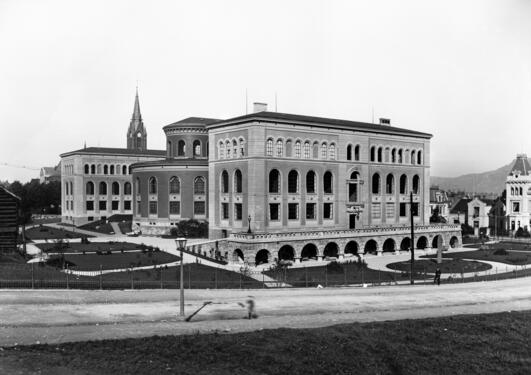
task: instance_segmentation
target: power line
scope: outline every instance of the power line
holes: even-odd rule
[[[40,168],[29,167],[27,166],[22,165],[18,165],[7,163],[0,163],[0,165],[6,166],[8,167],[19,168],[31,170],[40,170]]]

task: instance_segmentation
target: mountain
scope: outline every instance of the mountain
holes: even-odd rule
[[[488,193],[501,194],[505,187],[506,178],[515,162],[514,159],[512,162],[495,170],[481,173],[469,174],[456,177],[439,177],[433,176],[430,178],[432,186],[437,185],[440,189],[444,190],[463,191],[471,193]]]

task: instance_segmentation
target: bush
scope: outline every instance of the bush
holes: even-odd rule
[[[464,223],[462,224],[461,225],[462,234],[463,236],[468,235],[473,235],[474,233],[474,228],[471,226],[467,224]]]
[[[328,273],[341,273],[343,272],[343,268],[341,264],[336,261],[331,261],[331,262],[327,264],[326,268]]]
[[[519,227],[515,234],[515,237],[527,238],[531,237],[531,236],[529,232],[526,228]]]
[[[498,249],[492,254],[497,255],[502,255],[500,256],[508,255],[508,252],[504,249]]]
[[[172,236],[178,237],[197,238],[206,238],[208,235],[208,222],[200,222],[196,220],[192,219],[185,221],[180,221],[176,227],[171,228],[170,232]]]

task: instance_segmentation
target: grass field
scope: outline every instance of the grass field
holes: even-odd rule
[[[485,247],[481,249],[470,251],[450,253],[443,253],[443,258],[462,259],[466,259],[483,260],[497,262],[514,265],[520,265],[531,264],[531,250],[520,250],[516,251],[506,250],[514,247],[513,245],[501,244],[496,244],[494,245],[490,245],[489,248]],[[423,256],[423,258],[435,258],[434,254],[429,256]],[[522,244],[518,244],[525,249],[527,249]]]
[[[111,241],[107,242],[93,242],[86,244],[84,244],[77,242],[68,243],[68,248],[65,243],[63,248],[64,252],[95,252],[100,251],[104,252],[109,251],[134,250],[142,248],[142,245],[128,242],[118,242]],[[46,252],[53,252],[57,251],[55,243],[42,243],[35,245],[39,248]]]
[[[315,329],[276,329],[234,334],[212,334],[82,342],[53,345],[38,345],[4,348],[0,353],[0,362],[38,373],[69,373],[68,370],[86,374],[156,374],[167,373],[190,374],[433,374],[523,374],[531,372],[531,357],[529,346],[531,311],[504,313],[368,323],[355,323]]]
[[[90,236],[83,235],[77,232],[64,228],[58,229],[43,225],[44,226],[35,227],[28,229],[26,229],[25,233],[26,237],[32,240],[42,240],[49,239],[47,240],[62,239],[68,239],[86,237],[94,237]]]
[[[420,259],[414,261],[414,272],[421,272],[434,273],[437,267],[441,268],[442,273],[461,273],[485,271],[491,269],[491,265],[484,263],[473,261],[468,261],[461,259],[443,259],[443,263],[441,265],[437,265],[435,259],[430,260],[424,259]],[[409,272],[411,268],[409,261],[403,261],[392,263],[387,265],[388,268],[396,270]]]
[[[87,254],[65,255],[64,258],[71,268],[81,271],[96,271],[101,269],[105,270],[147,266],[155,265],[174,262],[179,260],[180,258],[165,252],[150,252],[144,253],[139,251],[137,252],[130,252],[106,254],[101,255],[93,254]]]

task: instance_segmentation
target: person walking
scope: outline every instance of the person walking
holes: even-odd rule
[[[438,266],[435,272],[434,280],[434,284],[436,283],[439,287],[440,283],[441,275],[441,271],[439,267]]]

